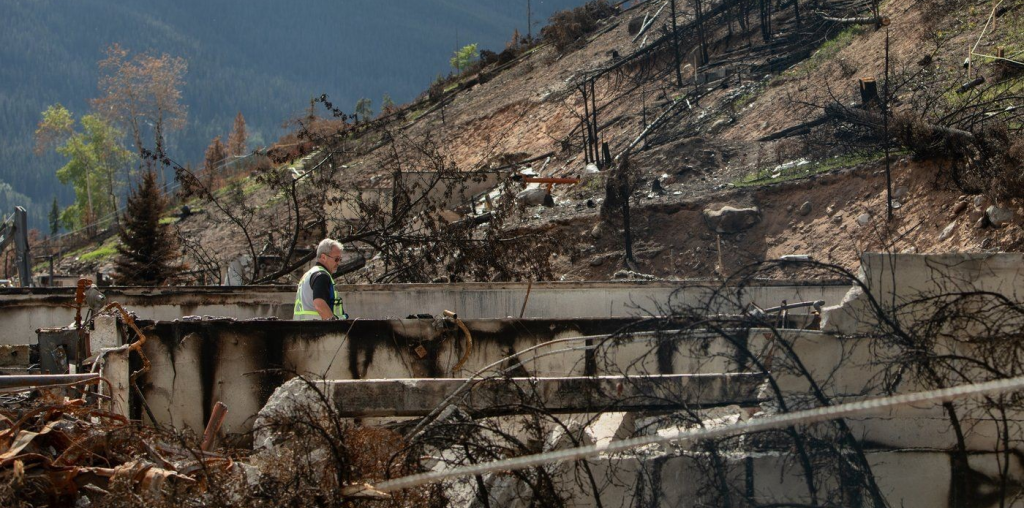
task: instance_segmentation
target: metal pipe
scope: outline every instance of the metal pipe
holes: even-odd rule
[[[226,405],[222,402],[218,401],[215,405],[203,435],[203,439],[200,447],[202,451],[208,451],[212,446],[215,438],[221,427],[223,421],[228,411]]]
[[[101,378],[98,373],[86,373],[84,374],[60,374],[18,375],[0,376],[0,389],[13,388],[20,388],[38,386],[46,386],[63,385],[83,382]]]
[[[568,178],[546,177],[523,177],[523,183],[530,183],[553,184],[578,184],[581,180],[578,178]]]

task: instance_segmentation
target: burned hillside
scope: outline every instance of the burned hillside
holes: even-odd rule
[[[992,9],[966,3],[894,2],[878,12],[871,2],[827,2],[770,7],[770,28],[760,26],[759,3],[729,2],[704,5],[699,18],[680,1],[673,32],[669,4],[647,2],[594,12],[593,31],[570,43],[543,42],[486,58],[465,72],[438,83],[418,101],[357,123],[323,96],[315,114],[300,122],[296,139],[308,153],[272,149],[269,154],[284,165],[267,164],[246,180],[198,195],[204,213],[176,223],[191,267],[219,274],[234,260],[244,280],[290,280],[288,268],[302,264],[306,246],[322,235],[335,235],[353,247],[351,282],[458,280],[603,279],[622,271],[662,278],[723,276],[746,263],[786,255],[810,255],[854,268],[859,251],[1019,250],[1020,241],[1016,196],[1020,163],[1020,66],[1013,58],[1021,13],[1014,3]],[[622,206],[605,200],[628,203],[632,260],[627,260]],[[726,205],[742,216],[722,227],[717,216]],[[965,67],[961,47],[974,46]]]

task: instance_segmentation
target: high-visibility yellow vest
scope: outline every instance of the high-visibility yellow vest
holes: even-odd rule
[[[313,291],[311,285],[311,276],[319,271],[324,272],[329,277],[331,293],[334,301],[333,314],[340,319],[346,319],[349,317],[344,313],[342,300],[335,290],[335,284],[332,276],[325,268],[318,264],[305,273],[299,282],[297,289],[293,313],[293,320],[319,320],[321,319],[313,304]]]

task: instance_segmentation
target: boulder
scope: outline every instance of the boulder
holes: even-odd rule
[[[943,241],[949,238],[955,232],[956,222],[952,222],[946,227],[943,230],[938,237],[938,241]]]
[[[798,213],[802,216],[807,216],[812,210],[812,206],[809,201],[805,201],[799,208]]]
[[[528,189],[521,192],[516,196],[516,201],[526,206],[537,206],[542,205],[548,207],[554,206],[553,198],[548,193],[545,189],[537,188],[535,189]]]
[[[308,381],[298,378],[293,378],[277,388],[257,415],[253,427],[253,450],[258,454],[278,455],[284,449],[302,442],[312,430],[298,425],[291,425],[299,414],[316,419],[328,415],[329,411],[324,402],[330,404],[330,392],[323,381]]]
[[[985,215],[987,218],[989,223],[997,227],[1001,227],[1011,222],[1014,216],[1013,210],[1012,210],[992,205],[986,209]]]
[[[757,224],[761,219],[761,213],[758,207],[737,208],[727,205],[717,209],[706,208],[703,213],[704,218],[709,227],[718,233],[733,234],[750,228]]]
[[[871,219],[871,215],[868,213],[863,213],[857,217],[857,223],[862,227],[866,226],[870,223]]]
[[[730,118],[721,118],[712,123],[709,130],[715,131],[720,128],[727,126],[733,122]]]

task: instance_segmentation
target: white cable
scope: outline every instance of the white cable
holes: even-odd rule
[[[826,421],[918,403],[931,402],[935,403],[984,394],[995,394],[1024,389],[1024,376],[1007,379],[943,389],[878,398],[760,418],[734,424],[710,428],[698,428],[680,431],[669,435],[656,435],[640,437],[607,443],[549,452],[413,475],[386,481],[373,486],[377,491],[390,492],[436,482],[450,478],[477,475],[490,472],[518,470],[562,461],[583,459],[604,454],[612,454],[647,445],[678,442],[678,443],[788,427],[795,425]]]

